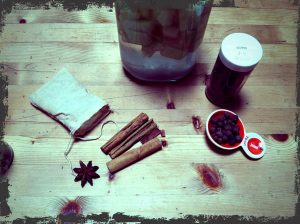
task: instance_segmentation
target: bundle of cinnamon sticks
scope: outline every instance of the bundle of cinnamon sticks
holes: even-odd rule
[[[149,119],[148,115],[144,113],[141,113],[125,126],[117,133],[106,143],[100,148],[104,153],[109,155],[113,159],[107,163],[107,166],[110,172],[110,173],[114,173],[144,158],[160,150],[166,141],[162,141],[157,138],[157,136],[161,135],[165,138],[165,132],[160,130],[157,125],[153,120],[154,119]],[[141,146],[131,150],[128,150],[132,147],[139,141],[143,144]]]

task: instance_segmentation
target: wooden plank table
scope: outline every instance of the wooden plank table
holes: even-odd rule
[[[107,213],[111,216],[119,211],[129,216],[179,218],[188,215],[232,215],[276,218],[274,217],[294,217],[297,198],[295,186],[298,165],[296,131],[296,121],[299,108],[296,104],[297,33],[298,5],[290,0],[267,1],[261,0],[249,1],[235,0],[235,7],[213,7],[203,44],[200,48],[202,52],[198,65],[193,74],[178,83],[166,84],[138,83],[125,76],[120,59],[115,16],[108,8],[91,7],[83,11],[65,11],[59,8],[53,8],[49,10],[35,9],[15,9],[5,16],[5,24],[0,39],[0,61],[2,68],[2,75],[8,79],[8,111],[5,123],[4,141],[11,145],[15,153],[14,163],[7,175],[10,195],[7,202],[12,214],[0,219],[7,221],[28,217],[55,217],[59,214],[60,202],[82,197],[85,203],[82,215]],[[167,132],[168,147],[148,158],[116,174],[114,178],[110,180],[105,163],[110,160],[99,149],[118,129],[113,125],[105,126],[103,135],[99,141],[76,143],[69,156],[73,166],[78,166],[78,160],[91,161],[100,167],[99,172],[101,178],[95,181],[93,187],[87,186],[82,189],[79,183],[74,183],[69,164],[63,156],[70,138],[65,129],[45,115],[31,106],[28,99],[30,94],[52,78],[62,67],[67,68],[90,92],[103,98],[110,104],[114,112],[109,118],[117,123],[118,127],[122,127],[140,112],[145,112],[157,122]],[[268,149],[265,157],[257,161],[248,160],[240,151],[227,155],[212,149],[206,140],[204,130],[195,131],[191,119],[194,114],[200,116],[204,124],[209,113],[218,108],[207,100],[204,91],[206,74],[210,73],[223,38],[231,32],[246,32],[257,37],[263,46],[264,56],[242,90],[242,101],[232,109],[243,119],[247,131],[256,132],[264,136]],[[200,163],[213,164],[221,173],[224,186],[219,192],[207,190],[203,192],[203,185],[193,165]],[[282,142],[275,139],[271,134],[288,134],[288,139]],[[98,125],[89,136],[98,136],[102,128]],[[176,109],[172,110],[165,109],[168,101],[174,102]],[[27,24],[18,24],[21,17],[27,20]]]

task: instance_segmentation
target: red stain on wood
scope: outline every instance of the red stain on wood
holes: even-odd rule
[[[98,20],[99,23],[111,23],[113,21],[108,20],[103,18],[103,19]]]
[[[211,165],[205,164],[198,164],[196,167],[196,169],[199,175],[200,179],[206,187],[207,187],[212,190],[218,190],[223,187],[221,175],[218,170],[218,169]]]
[[[78,197],[74,200],[70,200],[64,201],[61,208],[60,209],[60,214],[65,216],[73,214],[78,215],[82,214],[84,203],[82,199]]]
[[[289,137],[288,134],[273,134],[270,136],[274,137],[272,138],[280,142],[284,142],[288,140]]]

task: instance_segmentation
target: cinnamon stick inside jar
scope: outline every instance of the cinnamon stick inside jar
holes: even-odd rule
[[[107,161],[107,166],[110,172],[111,173],[115,173],[132,164],[139,161],[148,156],[162,149],[162,145],[160,140],[158,138],[154,138],[143,145],[139,147],[126,152],[122,154],[118,157],[108,162]]]

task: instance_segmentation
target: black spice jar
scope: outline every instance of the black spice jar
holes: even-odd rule
[[[253,37],[247,34],[243,33],[234,33],[225,37],[221,45],[220,51],[211,74],[209,81],[206,88],[206,95],[209,100],[213,103],[217,105],[224,106],[230,104],[239,93],[241,89],[245,83],[250,74],[258,63],[262,57],[263,53],[262,47],[260,43]]]

